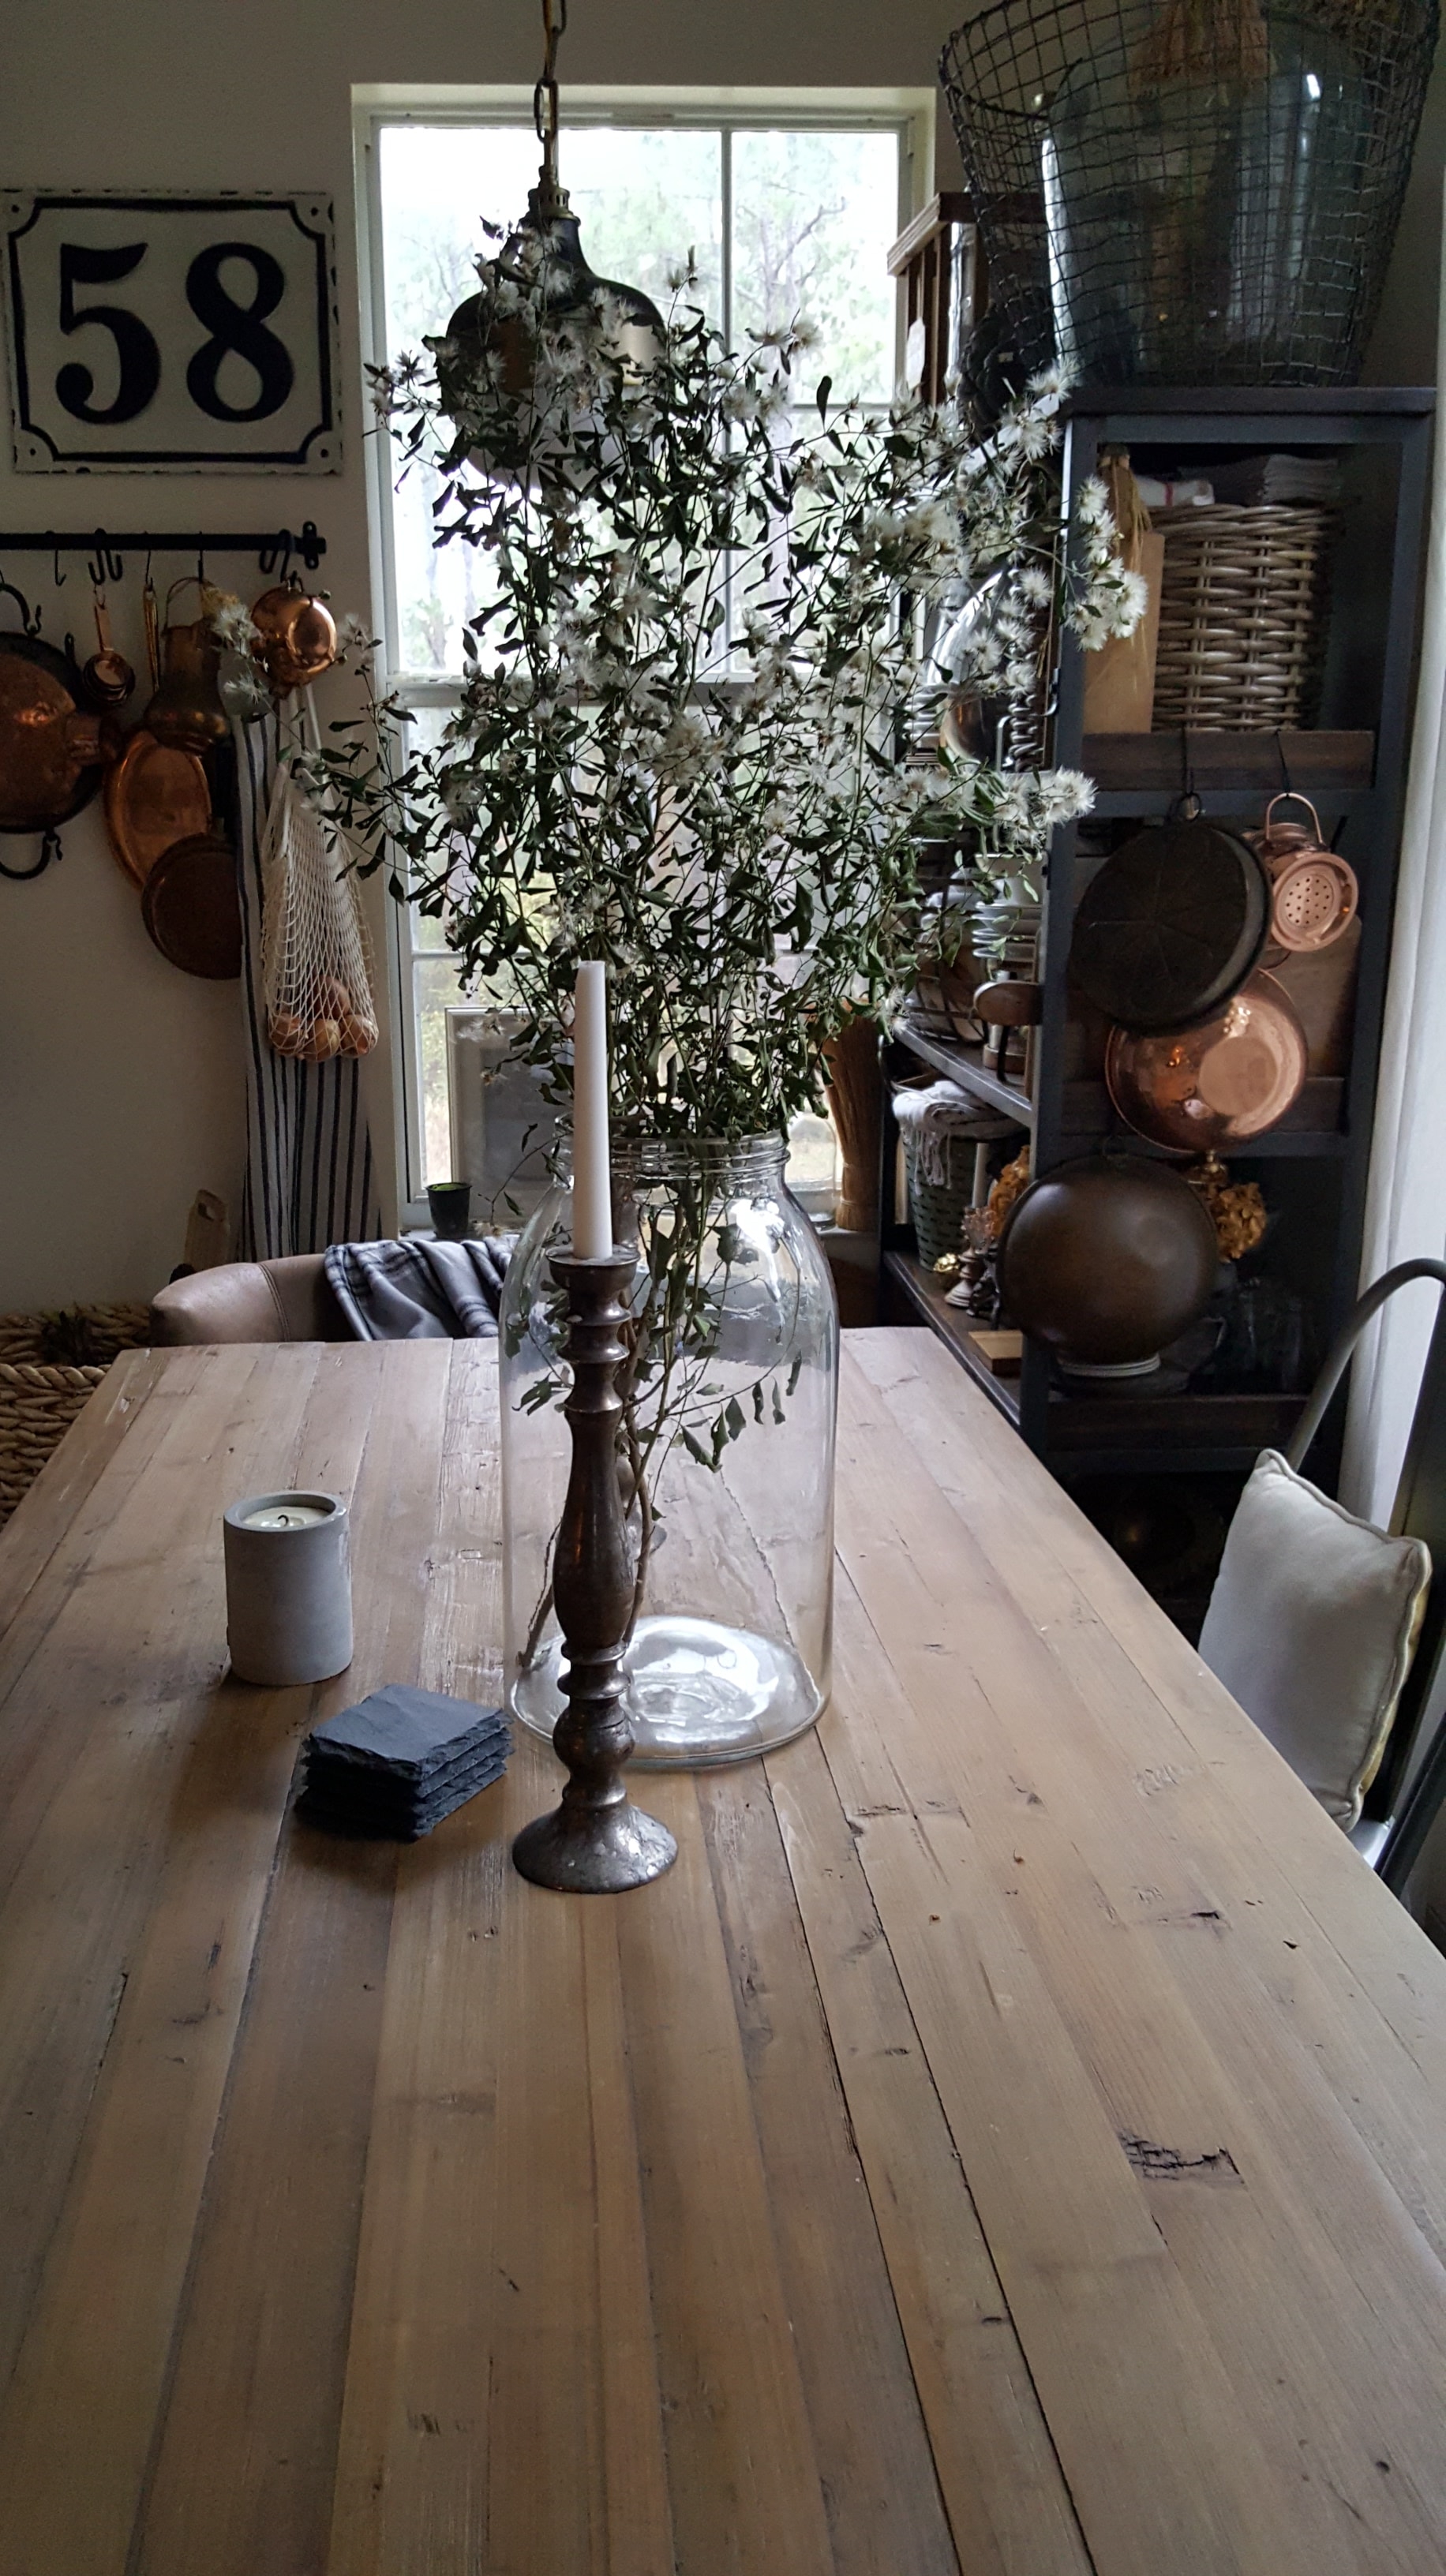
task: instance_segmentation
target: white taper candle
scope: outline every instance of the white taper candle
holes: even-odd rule
[[[606,1004],[606,968],[600,961],[580,965],[576,981],[573,1034],[574,1054],[573,1124],[573,1254],[580,1259],[606,1259],[613,1250],[611,1202]]]

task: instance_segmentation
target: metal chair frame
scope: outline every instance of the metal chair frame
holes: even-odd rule
[[[1434,1573],[1411,1668],[1404,1684],[1380,1773],[1368,1794],[1367,1812],[1388,1819],[1386,1835],[1372,1866],[1394,1893],[1400,1896],[1446,1795],[1446,1717],[1441,1723],[1404,1797],[1401,1782],[1440,1666],[1446,1634],[1446,1297],[1438,1306],[1390,1522],[1391,1534],[1419,1537],[1430,1551]],[[1366,1325],[1397,1290],[1416,1280],[1430,1279],[1446,1290],[1446,1262],[1421,1257],[1398,1265],[1379,1278],[1359,1299],[1330,1348],[1285,1457],[1292,1468],[1300,1469]]]

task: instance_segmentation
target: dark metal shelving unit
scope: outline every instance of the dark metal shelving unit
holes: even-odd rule
[[[1356,541],[1358,570],[1335,587],[1326,688],[1326,728],[1306,734],[1190,735],[1188,765],[1205,812],[1252,821],[1281,784],[1282,749],[1291,784],[1310,796],[1360,876],[1362,928],[1349,1073],[1343,1082],[1310,1084],[1295,1114],[1237,1158],[1241,1166],[1307,1167],[1329,1248],[1314,1283],[1317,1329],[1323,1340],[1336,1330],[1356,1291],[1398,860],[1435,398],[1433,389],[1212,388],[1101,388],[1076,393],[1067,410],[1064,476],[1069,507],[1106,446],[1124,446],[1147,469],[1221,449],[1326,448],[1362,462],[1364,487],[1348,499],[1343,538]],[[1260,1446],[1285,1439],[1302,1398],[1211,1394],[1064,1396],[1043,1347],[1026,1342],[1020,1379],[985,1386],[1034,1450],[1060,1473],[1247,1470]],[[1017,1119],[1039,1174],[1114,1135],[1149,1153],[1114,1120],[1103,1086],[1067,1077],[1068,959],[1078,891],[1078,826],[1057,829],[1047,865],[1042,928],[1043,1019],[1035,1040],[1032,1096],[983,1068],[968,1048],[902,1029],[889,1053],[895,1070],[914,1058],[955,1080],[985,1108]],[[1074,637],[1063,637],[1057,674],[1052,760],[1096,778],[1095,818],[1159,817],[1184,786],[1186,751],[1178,734],[1088,737],[1083,732],[1084,656]],[[981,1381],[987,1377],[956,1319],[914,1257],[911,1230],[892,1221],[895,1132],[886,1104],[881,1313],[930,1324]]]

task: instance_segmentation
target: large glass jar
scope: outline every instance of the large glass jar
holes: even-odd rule
[[[624,1662],[638,1764],[683,1768],[742,1760],[785,1742],[815,1721],[830,1687],[837,1314],[831,1275],[813,1226],[785,1187],[783,1139],[730,1142],[659,1140],[614,1143],[616,1239],[638,1249],[617,1463],[638,1574],[631,1642]],[[569,1378],[560,1354],[565,1318],[548,1257],[571,1243],[571,1187],[561,1181],[529,1220],[508,1270],[500,1321],[507,1704],[524,1724],[549,1738],[560,1710],[560,1639],[551,1599],[551,1560],[571,1454],[561,1404]]]

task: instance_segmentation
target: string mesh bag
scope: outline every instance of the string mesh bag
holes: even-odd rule
[[[343,839],[326,825],[284,758],[278,769],[262,841],[262,981],[270,1045],[279,1054],[311,1062],[366,1054],[377,1044],[378,1030],[370,949],[357,883]],[[314,746],[320,739],[308,692],[307,715]]]

